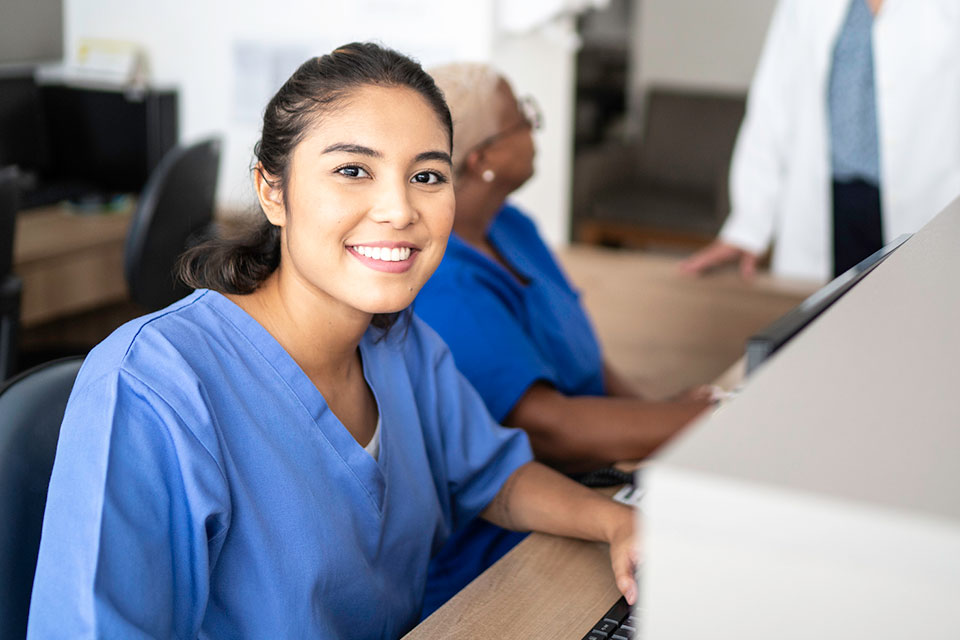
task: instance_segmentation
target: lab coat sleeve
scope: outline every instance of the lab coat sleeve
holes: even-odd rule
[[[199,632],[209,596],[209,573],[227,529],[229,492],[220,466],[182,421],[178,413],[145,383],[122,370],[87,381],[79,379],[69,403],[62,428],[48,495],[28,628],[28,638],[100,637],[129,638],[196,638]]]
[[[793,91],[796,65],[804,63],[799,31],[798,3],[807,0],[781,0],[775,10],[748,97],[745,117],[740,129],[731,162],[730,181],[731,211],[720,233],[721,240],[755,253],[762,253],[768,248],[773,234],[786,180],[790,140],[797,106]]]

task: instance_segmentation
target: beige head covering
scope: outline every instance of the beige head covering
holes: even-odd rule
[[[489,65],[478,63],[453,63],[433,68],[429,72],[444,95],[452,116],[454,128],[453,155],[453,166],[455,172],[459,171],[466,154],[485,139],[497,133],[499,127],[496,101],[498,84],[503,77]]]

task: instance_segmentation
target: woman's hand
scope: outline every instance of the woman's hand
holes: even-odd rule
[[[632,605],[636,603],[638,592],[638,586],[636,580],[636,571],[640,560],[639,543],[639,536],[635,526],[638,519],[633,509],[626,507],[617,510],[617,521],[611,529],[609,538],[611,563],[617,587],[627,600],[628,604]]]
[[[727,394],[721,387],[711,384],[706,385],[700,385],[689,388],[672,397],[671,400],[678,401],[682,401],[716,403],[723,399]]]
[[[638,591],[634,573],[639,559],[635,527],[636,515],[634,509],[611,499],[581,485],[537,462],[531,462],[521,467],[510,476],[499,493],[481,514],[487,520],[502,527],[524,531],[532,530],[551,534],[609,543],[611,562],[617,586],[631,605],[636,602]]]
[[[739,269],[740,275],[744,280],[751,281],[755,274],[758,260],[757,255],[739,247],[720,241],[716,241],[682,262],[679,267],[681,272],[690,275],[702,275],[706,272],[731,262],[739,262]]]

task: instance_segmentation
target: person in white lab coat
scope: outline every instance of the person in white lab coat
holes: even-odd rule
[[[725,263],[738,262],[742,276],[751,277],[758,257],[773,244],[772,269],[776,275],[822,281],[843,271],[899,235],[916,231],[960,194],[960,0],[781,0],[775,12],[751,88],[746,113],[733,155],[730,179],[731,211],[716,241],[684,262],[681,270],[698,274]]]

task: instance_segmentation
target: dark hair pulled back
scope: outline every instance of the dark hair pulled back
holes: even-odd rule
[[[311,127],[330,109],[335,107],[351,92],[364,86],[406,87],[418,92],[433,109],[447,131],[452,146],[452,119],[442,94],[431,78],[418,63],[397,52],[373,43],[352,43],[340,47],[329,54],[309,59],[296,70],[269,102],[264,112],[261,136],[254,149],[256,164],[252,170],[260,171],[263,178],[279,181],[278,187],[286,194],[293,152]],[[240,225],[227,235],[216,237],[188,250],[181,256],[178,268],[179,276],[188,286],[215,290],[223,293],[246,294],[255,291],[280,264],[280,231],[261,211],[256,222]],[[372,325],[388,330],[403,312],[374,315]]]

